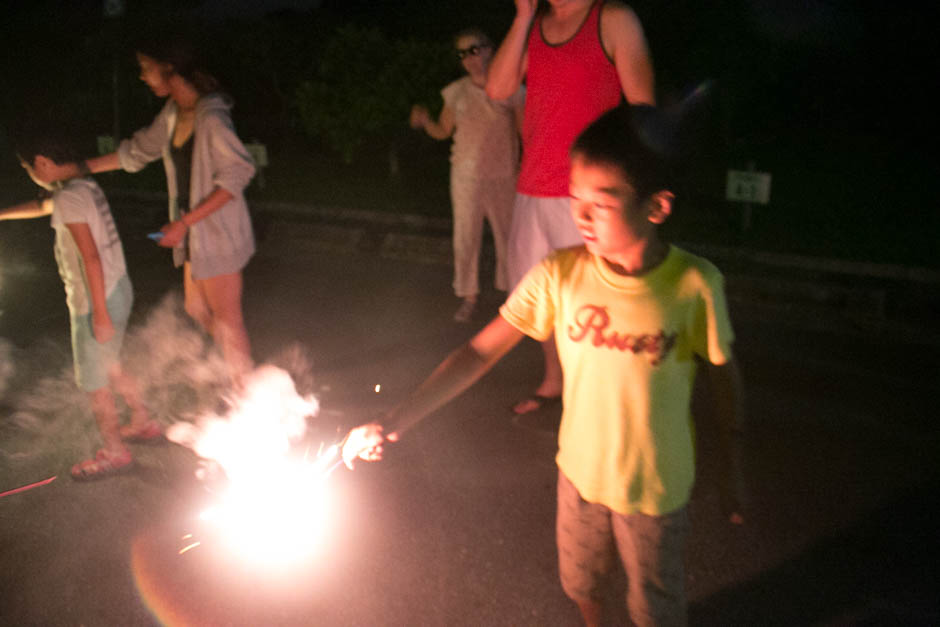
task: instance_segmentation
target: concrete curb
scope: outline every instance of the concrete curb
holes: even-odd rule
[[[940,269],[856,261],[788,254],[775,253],[692,242],[679,242],[680,246],[713,260],[729,260],[781,269],[795,269],[804,271],[935,285],[940,286]],[[432,237],[450,236],[452,222],[450,218],[333,207],[324,207],[280,201],[252,201],[251,206],[257,211],[277,219],[290,219],[306,222],[324,222],[336,225],[359,225],[348,235],[353,239],[361,237],[360,231],[369,228],[385,227],[398,231],[418,231]],[[110,197],[152,202],[166,202],[166,194],[135,190],[109,190]],[[415,241],[420,241],[421,237],[415,236]],[[332,231],[334,238],[338,231]]]
[[[903,341],[940,347],[940,329],[936,322],[940,309],[940,270],[766,252],[681,241],[679,245],[714,262],[725,275],[729,302],[750,318],[840,334],[878,335]],[[259,227],[259,255],[302,259],[305,253],[319,251],[376,254],[383,258],[447,265],[452,264],[451,220],[447,218],[314,206],[287,202],[257,201],[251,202]],[[108,192],[115,199],[165,203],[165,194],[123,190]],[[482,262],[494,256],[489,250]]]

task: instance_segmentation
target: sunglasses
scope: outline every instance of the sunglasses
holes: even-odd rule
[[[457,49],[456,51],[458,59],[462,60],[468,56],[475,56],[479,54],[482,50],[489,47],[489,45],[483,44],[473,45],[467,48],[463,49]]]

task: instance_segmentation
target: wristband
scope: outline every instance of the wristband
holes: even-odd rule
[[[91,171],[86,161],[82,160],[77,163],[78,173],[78,177],[84,177],[90,175]]]

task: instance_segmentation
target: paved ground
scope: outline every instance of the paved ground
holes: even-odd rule
[[[13,625],[292,624],[341,625],[577,625],[579,617],[557,586],[553,537],[555,416],[548,412],[521,424],[512,422],[507,406],[535,382],[540,357],[535,343],[522,345],[471,391],[411,432],[383,464],[334,473],[335,523],[318,559],[283,575],[245,567],[210,542],[179,555],[207,491],[194,477],[196,457],[178,446],[134,447],[138,466],[132,474],[93,484],[76,484],[67,477],[68,466],[92,447],[88,418],[62,369],[68,366],[66,317],[45,224],[3,224],[0,232],[0,355],[7,368],[0,380],[0,491],[57,475],[55,482],[0,499],[0,622]],[[937,568],[938,434],[936,405],[940,359],[930,346],[896,336],[809,330],[754,303],[738,301],[733,312],[749,398],[750,428],[745,436],[746,526],[732,529],[718,514],[710,468],[707,389],[696,390],[696,416],[701,419],[700,475],[693,501],[688,580],[693,625],[923,625],[940,623],[936,598]],[[468,327],[451,323],[450,268],[399,254],[409,243],[349,246],[342,231],[314,239],[307,225],[268,223],[260,253],[247,270],[246,314],[257,357],[287,366],[323,403],[313,431],[325,439],[392,404],[497,309],[500,296],[488,292],[480,319]],[[213,373],[197,369],[204,342],[162,298],[177,285],[164,254],[145,241],[149,208],[116,205],[138,297],[134,365],[144,376],[151,404],[165,421],[213,404]],[[614,578],[610,605],[618,607],[623,578]]]

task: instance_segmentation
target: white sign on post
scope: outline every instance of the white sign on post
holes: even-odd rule
[[[727,170],[726,200],[750,203],[768,204],[770,198],[771,174],[762,172],[734,170]]]
[[[261,167],[266,167],[268,164],[268,155],[266,145],[258,142],[250,142],[252,143],[245,144],[245,146],[255,162],[256,166]]]
[[[101,155],[110,154],[116,150],[116,143],[114,137],[110,135],[97,136],[97,144],[98,154]]]

